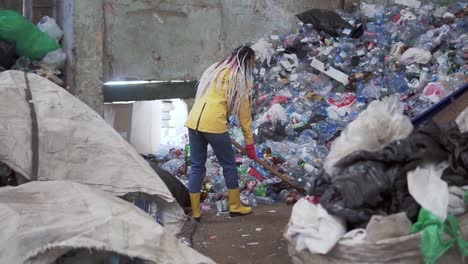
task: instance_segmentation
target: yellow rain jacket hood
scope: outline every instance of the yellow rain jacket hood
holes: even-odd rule
[[[226,93],[229,77],[229,70],[226,70],[219,73],[219,75],[206,92],[204,96],[196,100],[188,116],[185,126],[191,129],[202,132],[211,133],[223,133],[227,131],[228,114],[227,97]],[[253,144],[252,123],[250,108],[249,98],[244,98],[239,110],[238,117],[244,136],[245,145]],[[216,88],[217,78],[222,78],[221,85],[219,91]]]

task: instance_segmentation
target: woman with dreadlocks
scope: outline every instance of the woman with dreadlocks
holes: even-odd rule
[[[206,170],[205,164],[207,159],[207,145],[210,144],[217,158],[223,169],[223,173],[228,191],[231,217],[245,215],[251,213],[252,209],[241,204],[237,170],[234,154],[227,128],[229,115],[238,117],[244,136],[247,153],[250,158],[255,158],[255,151],[251,127],[252,121],[250,110],[250,91],[253,80],[252,72],[255,61],[255,52],[246,45],[238,48],[224,60],[210,66],[203,74],[198,84],[195,102],[190,112],[185,126],[189,129],[189,136],[191,167],[189,178],[189,190],[191,199],[192,215],[199,222],[201,214],[200,207],[200,194],[204,174]]]

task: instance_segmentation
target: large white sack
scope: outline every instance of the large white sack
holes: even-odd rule
[[[122,196],[129,193],[144,193],[157,200],[160,207],[164,209],[164,225],[171,233],[177,233],[180,229],[186,216],[164,183],[143,158],[111,127],[95,112],[85,104],[70,94],[61,87],[40,76],[33,74],[28,74],[29,83],[37,116],[39,131],[39,169],[38,180],[44,181],[53,180],[63,180],[76,182],[93,186],[118,196]],[[4,71],[0,75],[0,160],[27,178],[31,178],[31,122],[30,109],[25,94],[26,85],[24,73],[19,71]]]
[[[406,138],[411,132],[413,128],[411,121],[407,116],[403,115],[404,106],[400,101],[398,96],[385,97],[382,101],[375,101],[371,102],[365,111],[364,111],[352,122],[348,126],[332,144],[330,151],[325,160],[324,169],[328,174],[333,175],[335,171],[334,166],[339,160],[352,153],[359,150],[376,151],[382,148],[393,141]]]
[[[0,263],[55,263],[56,259],[70,250],[75,249],[89,249],[109,251],[134,258],[138,257],[151,263],[214,263],[213,261],[190,248],[178,242],[176,238],[153,220],[149,215],[127,202],[110,194],[88,186],[72,182],[58,181],[32,182],[16,187],[5,187],[0,189],[0,221],[2,225],[0,232]]]
[[[325,254],[329,252],[346,232],[346,229],[343,222],[338,218],[328,214],[328,213],[320,204],[316,205],[303,198],[294,205],[289,223],[287,227],[284,235],[287,240],[296,245],[295,250],[299,252],[306,249],[312,253]]]

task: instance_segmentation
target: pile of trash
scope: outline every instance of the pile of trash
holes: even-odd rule
[[[252,106],[254,119],[253,126],[257,156],[266,160],[276,169],[288,176],[298,186],[310,193],[314,191],[317,179],[323,174],[323,169],[333,170],[336,162],[359,149],[375,152],[381,146],[407,137],[412,131],[411,119],[463,86],[468,80],[468,55],[467,4],[462,1],[453,1],[448,5],[443,5],[436,1],[399,1],[389,4],[369,4],[364,1],[353,13],[338,12],[322,10],[310,10],[298,15],[298,29],[292,33],[261,39],[251,46],[257,54],[257,66],[254,72],[255,79]],[[301,195],[262,167],[239,153],[236,157],[241,184],[243,202],[249,205],[272,204],[278,201],[294,203]],[[225,187],[221,168],[211,151],[207,165],[204,190],[208,195],[202,207],[206,210],[217,210],[216,204],[224,199]],[[189,165],[183,149],[176,158],[173,151],[163,168],[171,172],[187,185]],[[233,139],[243,145],[243,135],[235,118],[230,118],[230,134]],[[346,135],[337,138],[352,121],[361,119],[361,126],[350,126]],[[362,125],[374,132],[363,138]],[[388,127],[394,123],[399,123],[401,127]],[[343,147],[332,147],[332,142],[336,139],[335,145]],[[382,98],[385,103],[377,104]],[[348,142],[344,148],[342,142]]]
[[[376,245],[385,240],[398,238],[403,243],[407,243],[411,235],[421,232],[419,236],[421,253],[426,263],[434,263],[452,247],[456,244],[463,255],[468,254],[467,243],[459,234],[459,226],[457,218],[466,213],[468,192],[468,132],[466,125],[468,114],[468,106],[455,121],[442,126],[430,122],[421,127],[413,129],[407,116],[398,116],[392,120],[383,128],[376,128],[368,125],[374,122],[372,108],[383,107],[392,110],[390,106],[399,107],[398,98],[393,97],[380,102],[372,103],[333,143],[325,171],[317,178],[310,197],[300,200],[295,206],[285,236],[294,246],[294,253],[306,251],[315,254],[330,254],[327,258],[332,259],[337,258],[355,262],[373,262],[377,253],[364,254],[356,259],[342,245],[353,247],[366,247]],[[370,141],[360,139],[347,142],[340,139],[347,138],[357,130]],[[389,132],[379,136],[382,140],[380,144],[373,140],[374,134],[380,130]],[[387,254],[381,255],[390,258],[400,258],[415,257],[394,252],[393,256]],[[391,137],[399,138],[393,141],[387,140]],[[413,250],[409,244],[405,251]],[[335,162],[335,157],[345,155]],[[383,252],[382,248],[374,249]]]
[[[301,20],[297,31],[284,35],[273,35],[268,39],[262,39],[251,46],[258,56],[253,99],[254,119],[253,128],[259,157],[269,160],[270,164],[286,174],[299,186],[309,191],[313,188],[314,181],[323,168],[352,152],[353,148],[362,144],[358,139],[381,144],[379,136],[386,137],[386,143],[408,136],[411,131],[410,119],[397,131],[385,131],[386,124],[396,118],[402,119],[403,115],[413,118],[461,87],[468,81],[468,55],[467,4],[460,1],[451,1],[450,5],[443,6],[434,1],[424,1],[417,6],[407,6],[404,1],[387,5],[362,3],[353,14],[321,10],[310,10],[296,16]],[[381,135],[375,134],[370,138],[362,138],[358,130],[353,130],[343,141],[353,140],[355,145],[338,155],[329,151],[331,142],[354,120],[367,108],[379,111],[379,115],[368,112]],[[242,167],[245,175],[260,175],[263,186],[277,183],[277,179],[264,170],[253,165]],[[372,102],[392,95],[397,98],[379,109]],[[242,131],[234,125],[230,132],[235,141],[242,142]],[[335,161],[323,164],[327,156]],[[391,106],[399,103],[403,104],[396,108]],[[389,106],[394,112],[388,112]],[[236,124],[236,120],[232,120],[231,124]]]
[[[0,72],[11,69],[25,71],[35,73],[52,81],[60,86],[64,85],[61,71],[65,65],[66,59],[66,54],[60,47],[59,42],[63,36],[63,32],[56,23],[54,19],[47,16],[43,17],[36,26],[15,11],[9,10],[0,10]]]

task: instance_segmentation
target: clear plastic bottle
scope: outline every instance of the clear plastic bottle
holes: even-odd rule
[[[148,210],[148,214],[157,222],[162,225],[163,224],[162,219],[162,210],[159,209],[156,203],[157,202],[150,202],[149,205]]]
[[[258,206],[258,204],[257,197],[252,193],[248,196],[249,204],[250,206],[254,207]]]
[[[294,140],[297,136],[298,134],[294,129],[292,125],[292,124],[288,123],[290,124],[286,125],[285,130],[285,134],[286,132],[287,139],[292,140]]]
[[[290,191],[286,189],[285,189],[281,191],[278,196],[279,201],[284,202],[286,202],[290,194]]]
[[[382,25],[384,22],[385,18],[385,14],[383,9],[376,9],[375,15],[374,16],[374,20],[377,25]]]
[[[185,163],[185,161],[181,159],[172,159],[162,165],[161,168],[169,172],[173,175],[176,175],[178,171]]]
[[[291,116],[294,112],[295,114],[295,110],[294,108],[291,104],[287,104],[284,108],[286,112],[288,115],[289,116]]]
[[[298,139],[297,140],[298,143],[305,144],[313,142],[314,140],[318,138],[318,133],[310,129],[305,129],[307,130],[302,131]]]
[[[394,93],[406,94],[407,90],[408,92],[409,87],[403,71],[398,71],[394,73],[394,74],[392,79],[391,77],[390,84]]]
[[[314,148],[316,158],[325,159],[325,158],[328,154],[328,148],[326,146],[322,145],[319,145]],[[314,165],[313,163],[310,164]]]
[[[365,99],[363,95],[364,87],[364,83],[363,81],[359,81],[357,82],[356,83],[356,91],[357,101],[360,102],[365,102]]]
[[[420,73],[420,78],[418,88],[419,91],[425,87],[430,82],[431,78],[431,74],[428,67],[423,67]]]
[[[447,64],[445,63],[441,64],[440,64],[437,69],[437,74],[438,78],[437,81],[442,82],[447,82],[449,81],[448,70],[449,68]]]
[[[370,81],[365,84],[362,94],[363,97],[368,98],[373,98],[377,99],[380,98],[381,94],[381,88],[378,84],[378,82],[377,78],[372,78]]]
[[[263,179],[267,179],[271,177],[270,176],[268,172],[260,165],[254,162],[254,163],[251,164],[252,168],[253,168],[261,175]]]
[[[455,64],[459,67],[463,67],[467,64],[468,54],[468,46],[462,49],[459,49],[456,53],[456,54],[453,60]]]
[[[304,170],[309,174],[313,174],[317,173],[318,169],[317,169],[313,166],[309,164],[305,163],[303,165]]]
[[[15,69],[22,71],[28,71],[30,68],[30,64],[31,62],[29,58],[22,56],[21,55],[16,61]]]
[[[323,143],[328,142],[328,140],[332,138],[335,133],[337,132],[337,128],[336,125],[328,120],[326,121],[321,121],[317,123],[316,124],[316,129],[318,133],[320,141]]]
[[[299,166],[293,166],[288,172],[289,175],[299,187],[304,187],[306,183],[307,175],[307,174],[303,167]]]
[[[449,25],[444,25],[439,28],[427,31],[425,34],[421,35],[419,39],[418,46],[430,51],[441,44],[444,41],[450,37],[449,33],[450,33],[451,29]]]
[[[213,188],[214,192],[219,193],[223,193],[227,192],[227,188],[225,182],[223,178],[220,177],[216,179],[213,185]]]

